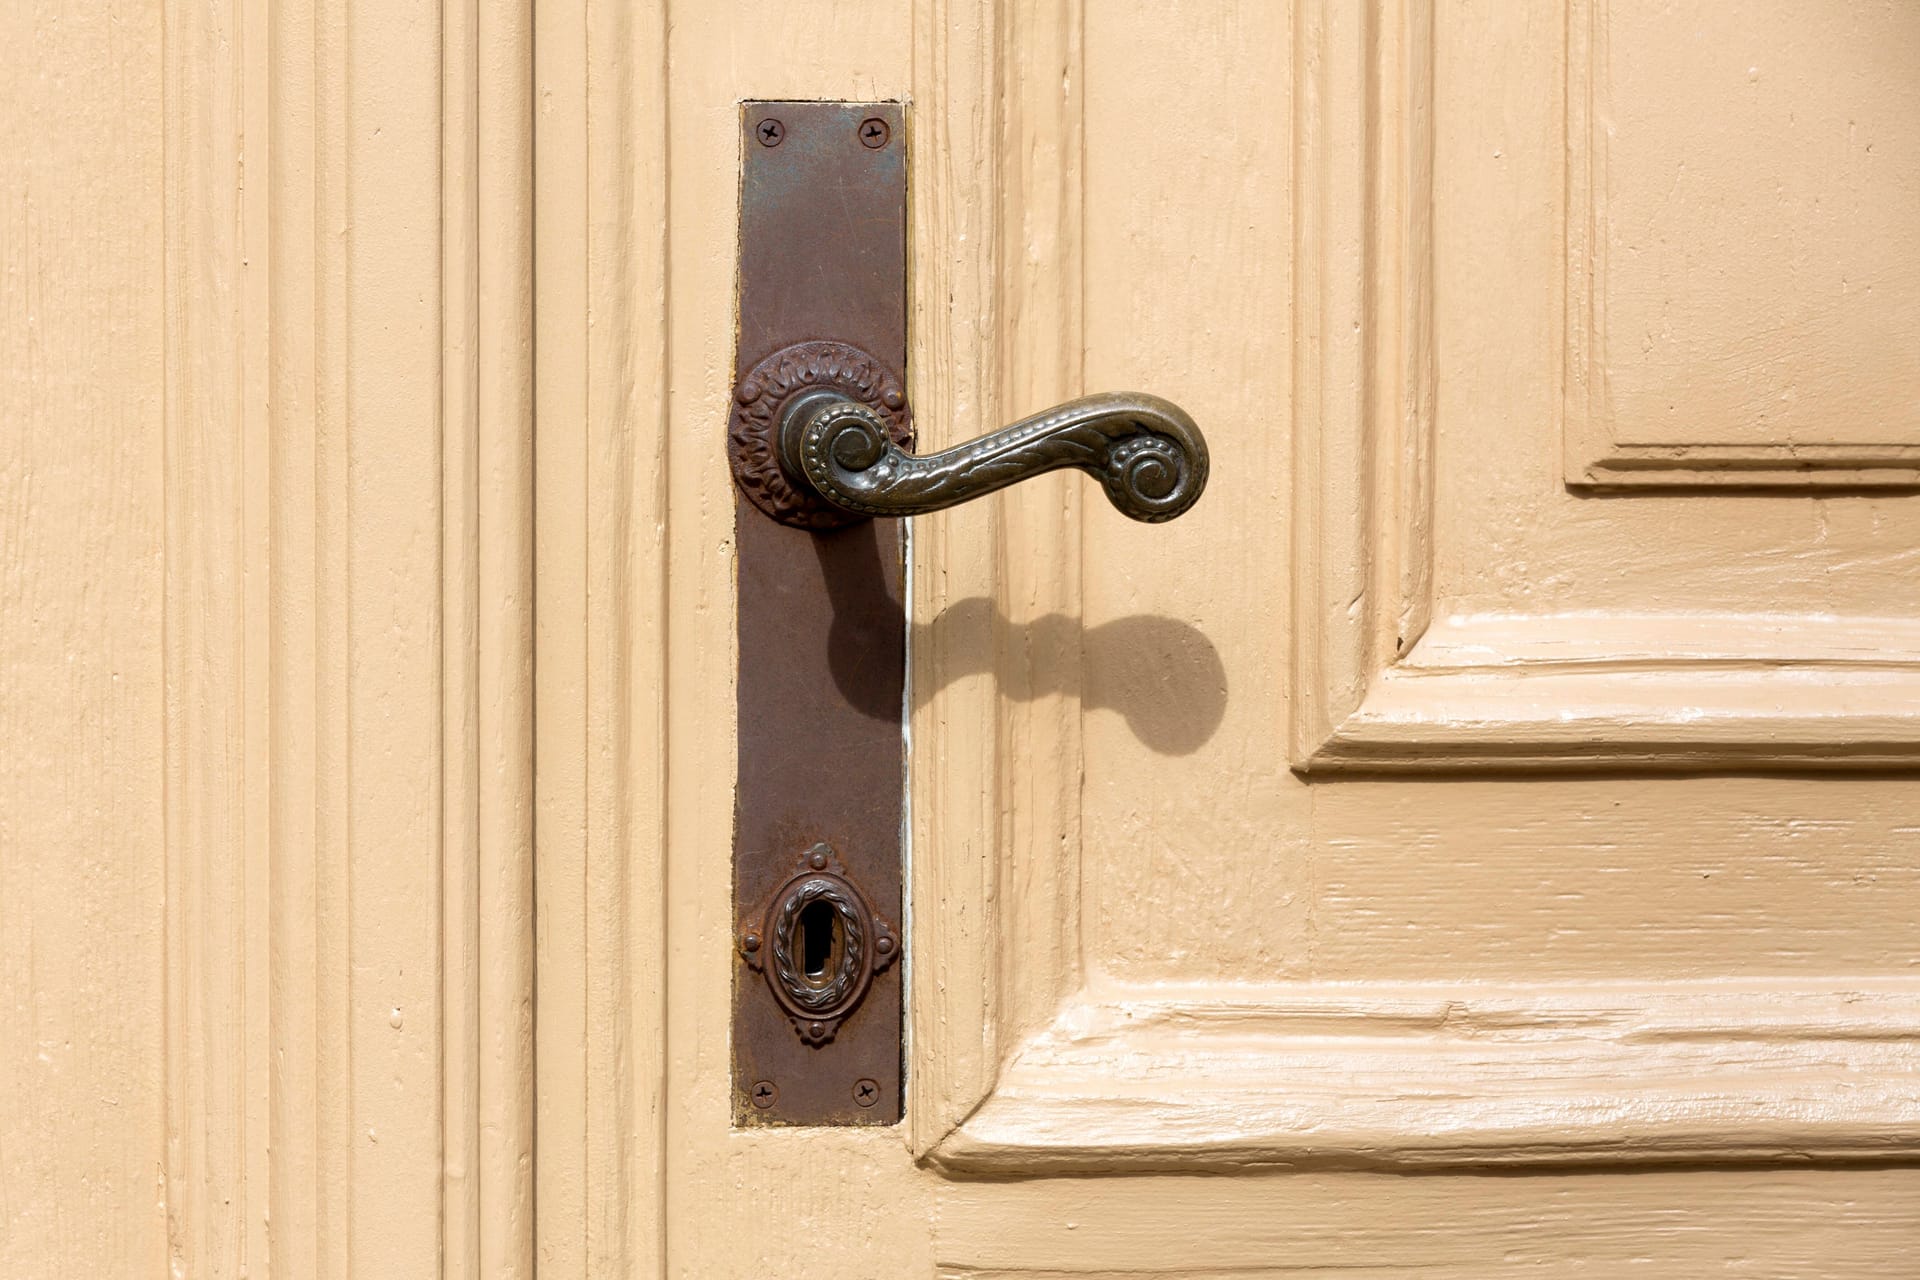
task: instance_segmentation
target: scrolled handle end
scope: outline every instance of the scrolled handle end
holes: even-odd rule
[[[1185,513],[1199,500],[1208,480],[1209,458],[1203,435],[1184,411],[1160,398],[1136,393],[1088,397],[1086,402],[1093,413],[1111,414],[1135,433],[1121,436],[1112,443],[1099,478],[1113,506],[1129,518],[1150,523],[1164,522]]]

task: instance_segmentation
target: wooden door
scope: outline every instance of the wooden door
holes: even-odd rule
[[[656,131],[668,184],[621,192],[657,266],[624,290],[631,335],[603,334],[609,378],[666,333],[665,401],[636,396],[657,445],[631,526],[652,536],[623,635],[647,637],[631,727],[643,836],[579,876],[568,937],[609,928],[625,949],[539,980],[629,993],[626,1016],[580,1014],[588,1097],[623,1028],[642,1049],[626,1104],[652,1158],[582,1157],[540,1220],[592,1199],[595,1168],[639,1173],[658,1198],[620,1196],[646,1264],[676,1275],[1039,1276],[1901,1274],[1920,1235],[1917,854],[1911,770],[1920,744],[1920,512],[1911,493],[1920,427],[1920,80],[1920,12],[1907,5],[1430,4],[1425,1],[672,8],[637,62],[666,67]],[[1080,477],[1049,477],[913,526],[909,1117],[898,1131],[731,1128],[732,494],[716,441],[729,387],[739,100],[815,96],[910,102],[912,398],[926,447],[953,443],[1079,392],[1140,388],[1179,401],[1209,434],[1214,479],[1194,512],[1162,527],[1122,521]],[[631,914],[607,914],[593,885],[620,886]],[[602,252],[631,273],[630,245],[610,229]]]
[[[1102,3],[671,0],[147,0],[89,16],[31,4],[9,15],[1,446],[0,1273],[10,1276],[1090,1277],[1624,1275],[1905,1276],[1920,1243],[1920,791],[1920,10],[1901,0],[1665,6],[1646,0]],[[733,1127],[734,499],[722,442],[732,370],[740,101],[784,97],[906,102],[910,159],[910,391],[925,446],[950,444],[1082,391],[1137,388],[1180,402],[1212,443],[1210,491],[1178,522],[1136,527],[1069,474],[913,524],[907,1118],[892,1128]]]

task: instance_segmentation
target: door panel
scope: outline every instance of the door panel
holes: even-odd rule
[[[1568,480],[1612,485],[1770,482],[1805,485],[1911,484],[1920,436],[1920,288],[1909,240],[1920,215],[1920,152],[1910,124],[1920,111],[1920,87],[1902,71],[1920,55],[1920,22],[1902,5],[1739,4],[1693,15],[1651,4],[1575,3],[1569,13],[1567,116],[1569,316]]]

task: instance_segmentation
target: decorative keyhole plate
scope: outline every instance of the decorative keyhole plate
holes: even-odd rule
[[[739,947],[747,966],[763,974],[772,993],[803,1041],[816,1047],[830,1042],[842,1021],[858,1007],[874,976],[893,962],[900,945],[891,924],[876,913],[848,876],[832,846],[819,842],[800,856],[795,872],[777,888],[765,908],[750,915],[740,930]],[[827,962],[818,975],[807,972],[805,922],[820,915],[808,909],[817,904],[830,908],[834,942],[827,950]]]

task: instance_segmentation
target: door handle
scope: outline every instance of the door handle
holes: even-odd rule
[[[1097,477],[1115,508],[1132,519],[1153,523],[1173,519],[1191,508],[1205,488],[1210,460],[1204,437],[1189,415],[1168,400],[1142,393],[1102,393],[1065,402],[966,443],[924,456],[910,451],[913,438],[905,397],[892,375],[873,356],[842,343],[809,342],[782,349],[762,361],[735,388],[736,403],[729,438],[736,478],[754,504],[782,523],[825,529],[872,517],[903,517],[940,511],[1044,473],[1070,467]]]

